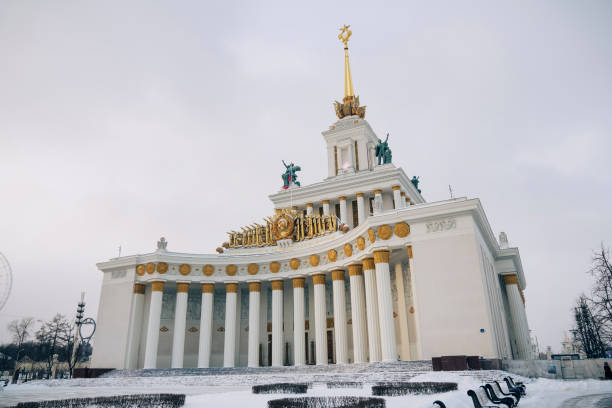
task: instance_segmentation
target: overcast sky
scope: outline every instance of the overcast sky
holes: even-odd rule
[[[571,307],[576,297],[591,286],[586,273],[592,252],[603,242],[612,246],[611,186],[612,110],[612,1],[418,2],[303,2],[291,7],[287,1],[273,3],[92,1],[0,1],[0,250],[12,264],[14,280],[10,301],[0,313],[0,342],[9,340],[5,328],[8,321],[25,315],[48,320],[56,311],[72,316],[81,291],[86,291],[87,315],[96,317],[101,277],[94,264],[116,256],[120,245],[124,255],[151,252],[163,234],[171,251],[210,253],[227,238],[225,232],[271,214],[272,206],[267,196],[281,187],[282,158],[300,164],[302,185],[320,181],[327,175],[326,151],[321,132],[336,120],[331,102],[343,96],[343,51],[337,35],[342,24],[351,24],[351,65],[356,94],[367,107],[367,119],[379,135],[389,132],[394,164],[419,177],[427,201],[447,200],[449,183],[457,196],[481,199],[494,232],[506,231],[511,245],[519,247],[527,280],[526,299],[529,322],[541,345],[559,349],[564,331],[571,327]]]

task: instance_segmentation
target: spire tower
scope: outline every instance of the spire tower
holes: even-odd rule
[[[343,104],[335,100],[334,105],[337,116],[341,119],[346,116],[357,115],[364,119],[365,116],[365,107],[359,107],[359,97],[355,96],[350,69],[348,46],[348,42],[352,34],[352,30],[349,30],[350,25],[344,25],[340,30],[338,37],[344,45],[345,56],[344,79],[344,91]]]

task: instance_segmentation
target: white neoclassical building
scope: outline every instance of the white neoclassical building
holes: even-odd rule
[[[398,360],[424,360],[443,355],[476,355],[491,358],[529,359],[531,347],[523,291],[526,285],[518,248],[509,248],[503,232],[498,243],[479,200],[463,198],[427,203],[403,170],[391,164],[385,148],[364,117],[365,112],[353,90],[348,59],[347,41],[351,31],[344,30],[340,36],[345,45],[345,98],[335,106],[339,120],[324,131],[328,163],[328,177],[321,182],[299,187],[288,164],[286,187],[269,196],[276,210],[264,225],[254,224],[231,232],[229,238],[215,254],[193,254],[170,251],[162,238],[153,253],[115,258],[97,265],[103,277],[92,366],[110,368],[218,367],[361,363]]]

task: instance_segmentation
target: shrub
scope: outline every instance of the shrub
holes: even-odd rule
[[[19,403],[15,406],[18,408],[63,408],[67,407],[76,408],[84,408],[92,406],[103,408],[103,407],[114,408],[137,408],[141,407],[162,408],[175,408],[183,406],[185,402],[185,394],[137,394],[135,395],[126,395],[105,397],[77,398],[70,399]]]
[[[457,383],[445,382],[399,382],[397,383],[379,383],[372,387],[372,394],[378,396],[396,396],[410,394],[435,394],[457,390]]]
[[[272,400],[268,401],[268,408],[385,408],[385,400],[381,398],[367,397],[342,396],[340,397],[308,397],[288,398]]]
[[[303,394],[307,392],[308,384],[304,383],[274,383],[276,384],[254,385],[252,388],[252,392],[255,394],[285,393],[290,394]]]

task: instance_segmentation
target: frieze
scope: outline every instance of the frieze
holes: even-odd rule
[[[456,219],[452,218],[442,220],[434,221],[426,223],[427,233],[439,232],[456,228]]]

